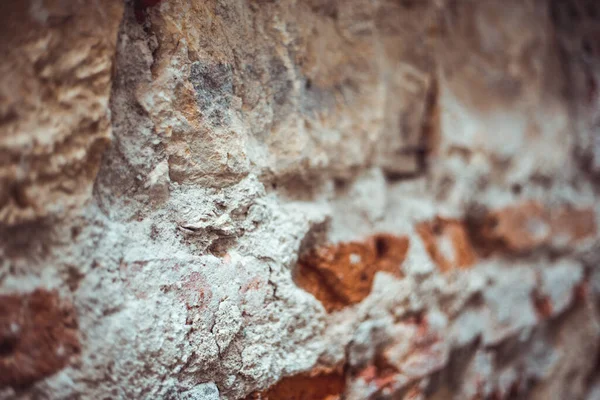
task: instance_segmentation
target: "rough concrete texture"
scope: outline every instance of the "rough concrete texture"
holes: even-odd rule
[[[0,248],[0,399],[268,399],[272,400],[457,399],[600,399],[600,184],[600,46],[600,7],[595,1],[523,0],[280,0],[138,0],[134,1],[6,0],[0,3]]]

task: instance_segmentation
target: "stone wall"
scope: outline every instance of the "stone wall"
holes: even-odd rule
[[[0,3],[0,212],[0,399],[244,399],[297,400],[600,399],[600,90],[600,6],[593,0],[134,0],[6,0]]]

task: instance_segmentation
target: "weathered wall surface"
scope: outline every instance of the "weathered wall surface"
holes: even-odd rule
[[[137,1],[11,0],[0,3],[0,155],[0,399],[433,399],[600,399],[600,245],[599,240],[600,98],[598,93],[600,8],[594,1],[507,0],[350,0],[261,1],[215,0],[141,0]]]

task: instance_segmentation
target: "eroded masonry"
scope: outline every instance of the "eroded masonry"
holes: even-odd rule
[[[93,0],[5,0],[0,3],[0,253],[0,399],[375,400],[600,399],[600,4],[593,0]]]

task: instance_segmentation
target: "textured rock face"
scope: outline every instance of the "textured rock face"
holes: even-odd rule
[[[600,399],[600,296],[598,86],[598,39],[600,7],[593,1],[513,0],[509,1],[393,0],[314,1],[158,0],[80,2],[72,0],[6,1],[0,5],[0,48],[6,56],[0,66],[0,399],[317,399]]]
[[[102,153],[109,143],[110,123],[108,104],[116,36],[123,9],[120,1],[112,0],[90,7],[82,7],[76,1],[6,1],[0,7],[2,19],[0,49],[5,59],[0,66],[0,212],[0,223],[9,225],[25,223],[46,217],[64,216],[69,209],[80,206],[89,198]]]

